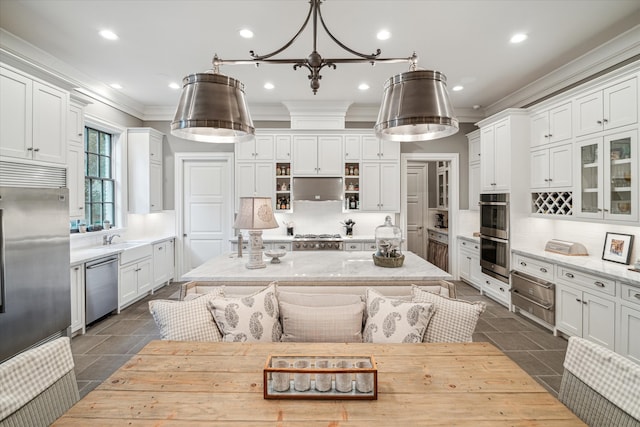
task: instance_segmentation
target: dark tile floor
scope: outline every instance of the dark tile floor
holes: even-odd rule
[[[98,322],[88,328],[86,334],[77,336],[72,339],[72,351],[74,356],[76,374],[81,396],[85,395],[108,377],[151,340],[159,338],[158,330],[148,310],[148,301],[152,299],[172,298],[179,288],[179,284],[173,283],[123,310],[119,315],[113,315]],[[480,319],[473,337],[474,341],[487,341],[493,343],[553,394],[557,395],[559,388],[563,369],[562,365],[567,345],[566,339],[553,336],[551,332],[521,316],[510,312],[501,305],[479,294],[477,290],[461,282],[456,282],[459,299],[487,302],[487,309]]]

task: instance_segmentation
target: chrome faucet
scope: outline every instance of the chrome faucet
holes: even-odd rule
[[[111,245],[114,237],[122,237],[118,234],[113,234],[109,236],[105,235],[103,235],[103,245]]]

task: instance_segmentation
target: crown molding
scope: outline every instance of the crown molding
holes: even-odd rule
[[[490,116],[505,109],[513,107],[524,107],[532,104],[537,101],[571,86],[581,81],[595,76],[604,71],[636,56],[640,55],[640,25],[636,26],[559,68],[505,97],[485,108],[486,115]]]

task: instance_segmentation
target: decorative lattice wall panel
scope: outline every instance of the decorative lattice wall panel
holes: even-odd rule
[[[571,216],[573,213],[573,201],[572,192],[539,192],[537,193],[532,193],[532,213],[537,214],[567,216]]]

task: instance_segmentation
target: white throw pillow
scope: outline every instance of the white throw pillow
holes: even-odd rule
[[[383,295],[372,289],[367,289],[366,296],[367,317],[363,334],[363,341],[375,343],[421,343],[433,311],[433,306],[429,303],[419,303],[392,298]]]
[[[362,319],[365,304],[361,301],[354,304],[331,307],[306,306],[291,304],[279,301],[283,333],[281,341],[289,342],[362,342]]]
[[[282,329],[279,319],[279,309],[276,294],[276,287],[273,283],[262,290],[249,296],[230,298],[217,298],[210,300],[208,306],[223,336],[223,342],[276,342],[281,340]]]
[[[412,301],[433,303],[435,310],[424,337],[424,342],[471,342],[473,333],[480,315],[484,312],[486,305],[484,302],[471,302],[462,300],[452,299],[434,294],[423,290],[416,286],[412,286]]]
[[[149,309],[160,331],[161,339],[166,340],[201,341],[222,341],[222,335],[208,309],[208,302],[225,294],[222,288],[218,288],[189,301],[157,300],[153,300],[149,302]]]
[[[284,302],[290,304],[311,307],[332,307],[356,304],[363,301],[361,295],[349,294],[320,294],[304,293],[283,291],[281,285],[278,290],[277,296],[279,303]]]

